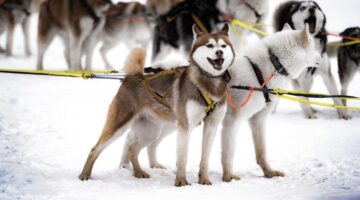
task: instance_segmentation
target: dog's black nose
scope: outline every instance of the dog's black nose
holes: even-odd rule
[[[221,57],[223,56],[223,51],[222,50],[218,50],[217,52],[216,50],[216,56]]]
[[[315,8],[313,7],[312,6],[309,10],[310,13],[313,14],[315,13]]]

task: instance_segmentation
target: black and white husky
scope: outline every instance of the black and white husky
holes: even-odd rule
[[[316,47],[322,56],[322,61],[319,68],[310,68],[302,73],[299,78],[293,81],[294,89],[309,91],[313,83],[313,76],[318,73],[322,78],[329,93],[334,95],[339,94],[334,77],[331,72],[330,63],[326,48],[327,38],[325,24],[326,26],[326,16],[317,3],[313,1],[290,1],[280,5],[275,11],[274,22],[275,31],[280,31],[284,24],[287,23],[294,29],[302,29],[306,23],[308,23],[310,32],[315,39]],[[311,118],[316,118],[315,111],[310,105],[300,104],[306,118],[313,119]],[[338,109],[338,116],[342,119],[349,119],[350,117],[345,110]],[[342,105],[342,102],[338,99],[334,99],[334,103],[338,105]]]
[[[342,96],[347,94],[349,85],[353,78],[356,72],[360,70],[360,44],[358,43],[353,45],[340,47],[338,51],[338,59],[339,75],[341,86],[341,92]],[[360,27],[352,27],[343,31],[340,35],[356,38],[360,38]],[[350,41],[350,40],[344,38],[342,42],[346,43]],[[346,105],[346,101],[344,99],[343,104]]]

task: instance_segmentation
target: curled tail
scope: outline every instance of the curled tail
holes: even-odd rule
[[[124,65],[126,72],[129,75],[133,75],[142,74],[144,73],[146,54],[146,50],[142,48],[134,48],[129,54],[126,59]]]

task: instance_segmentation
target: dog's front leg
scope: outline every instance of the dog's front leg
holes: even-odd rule
[[[23,22],[22,23],[22,28],[24,36],[25,48],[25,50],[26,56],[30,56],[32,54],[30,44],[30,16],[26,16]]]
[[[186,179],[186,167],[188,150],[188,146],[190,135],[190,133],[188,127],[182,125],[178,125],[177,142],[177,170],[175,184],[177,187],[189,185],[189,184]]]
[[[258,164],[262,169],[266,178],[271,178],[277,176],[284,176],[284,173],[279,171],[273,170],[270,166],[267,161],[266,154],[265,128],[265,126],[267,117],[273,109],[275,105],[275,103],[273,103],[270,105],[262,111],[250,118],[249,122],[252,133],[256,156],[256,160]]]
[[[330,95],[337,95],[339,94],[334,76],[333,75],[331,72],[331,68],[329,59],[327,55],[325,55],[322,62],[322,65],[326,65],[324,67],[322,66],[321,65],[322,69],[328,69],[325,71],[326,70],[322,70],[320,74],[322,77],[325,85]],[[340,119],[344,119],[347,120],[351,119],[351,118],[350,114],[349,116],[347,110],[343,109],[337,109],[338,115]],[[334,98],[333,101],[336,105],[340,105],[342,106],[343,104],[341,100],[337,98]]]
[[[6,50],[6,56],[12,56],[13,52],[13,39],[14,35],[15,25],[14,19],[10,19],[10,20],[7,26],[7,33]]]
[[[208,161],[210,156],[213,143],[219,124],[221,123],[225,115],[226,111],[226,105],[223,105],[217,109],[207,117],[206,117],[204,126],[202,144],[202,152],[200,166],[199,175],[199,179],[198,183],[204,185],[210,185],[212,184],[208,176]]]
[[[223,181],[225,182],[229,182],[234,179],[235,180],[240,180],[240,177],[234,175],[233,170],[233,161],[236,148],[237,126],[238,121],[241,121],[238,119],[236,119],[236,111],[230,110],[229,109],[224,120],[221,135],[222,150],[221,154],[221,158],[223,170]]]

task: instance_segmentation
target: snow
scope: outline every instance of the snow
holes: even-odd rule
[[[92,176],[93,180],[82,182],[77,178],[82,168],[90,149],[99,137],[104,122],[108,107],[120,84],[117,80],[86,80],[70,78],[24,75],[0,74],[0,200],[17,199],[87,199],[192,199],[196,198],[209,199],[330,199],[360,199],[360,112],[351,111],[352,120],[346,121],[337,119],[336,110],[319,107],[318,120],[307,120],[303,118],[298,104],[286,101],[281,102],[276,113],[269,118],[267,129],[267,144],[269,161],[273,168],[283,170],[287,177],[268,179],[264,178],[261,170],[256,164],[250,131],[246,123],[241,127],[237,141],[237,153],[235,157],[235,170],[242,180],[225,183],[221,181],[222,171],[220,160],[220,134],[217,134],[210,161],[210,176],[213,186],[203,186],[196,183],[197,179],[198,165],[200,160],[201,126],[192,133],[187,170],[188,180],[193,184],[189,187],[177,188],[173,186],[175,178],[175,154],[176,134],[172,134],[161,143],[158,152],[159,161],[166,166],[166,170],[148,168],[146,151],[141,152],[140,161],[145,170],[151,174],[151,179],[138,179],[133,176],[131,170],[118,168],[125,136],[119,139],[101,154],[94,167]],[[347,27],[357,25],[359,2],[355,0],[340,1],[330,0],[317,0],[327,14],[329,31],[339,32]],[[0,54],[0,68],[20,68],[33,69],[36,62],[36,56],[24,57],[21,34],[17,29],[15,52],[15,57],[8,58]],[[61,41],[57,40],[46,54],[45,66],[50,69],[66,69]],[[127,50],[121,46],[111,53],[111,60],[120,67]],[[360,77],[358,74],[348,90],[350,94],[360,96]],[[313,91],[327,93],[320,78],[316,78]],[[32,30],[32,47],[35,52],[35,42],[36,20],[34,16]],[[336,59],[332,59],[333,74],[337,77]],[[97,55],[95,63],[101,70],[103,64]],[[360,102],[354,102],[349,105],[360,107]],[[272,7],[277,5],[278,1],[271,1]],[[4,35],[0,39],[0,44],[4,44]]]

